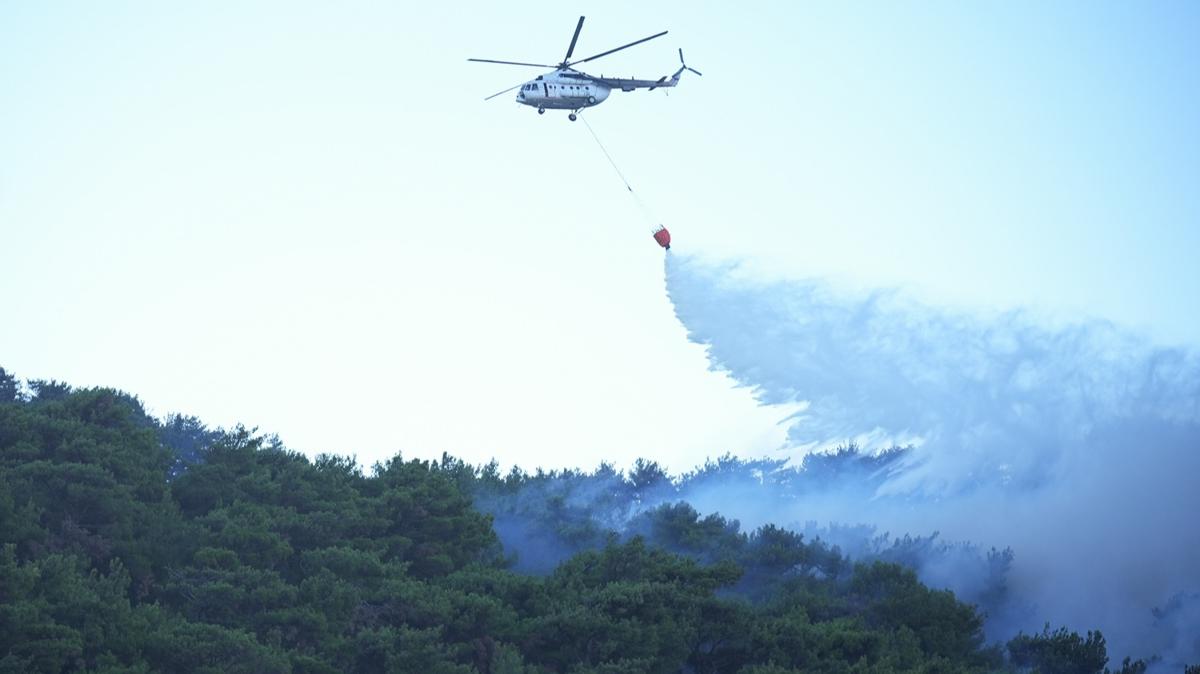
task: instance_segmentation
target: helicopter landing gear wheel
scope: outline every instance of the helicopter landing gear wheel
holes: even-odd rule
[[[569,120],[573,122],[577,120],[577,114],[573,112],[569,114]]]
[[[538,114],[541,115],[545,113],[545,108],[543,107],[539,107],[538,110]]]
[[[594,105],[596,102],[596,98],[593,96],[589,96],[587,100],[590,105]]]

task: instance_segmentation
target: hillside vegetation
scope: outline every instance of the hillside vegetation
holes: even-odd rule
[[[497,476],[494,466],[476,469],[449,458],[437,463],[396,458],[365,470],[348,459],[323,455],[314,461],[243,429],[218,433],[187,417],[155,420],[129,395],[106,389],[75,390],[56,382],[19,383],[0,368],[0,672],[420,672],[424,674],[608,673],[977,672],[1035,668],[1047,672],[1100,672],[1107,663],[1103,635],[1059,630],[1017,637],[1005,646],[985,646],[980,612],[947,591],[931,590],[907,567],[882,560],[853,564],[836,549],[773,525],[746,532],[718,516],[702,517],[686,503],[666,503],[638,512],[628,535],[579,519],[576,549],[538,574],[518,572],[519,559],[540,554],[533,537],[570,535],[571,503],[542,499],[537,506],[513,506],[536,475]],[[490,513],[474,505],[489,500],[510,526],[535,512],[542,523],[525,523],[532,544],[523,555],[501,545]],[[1144,664],[1126,662],[1123,671],[1142,671]],[[504,512],[494,503],[508,492]]]

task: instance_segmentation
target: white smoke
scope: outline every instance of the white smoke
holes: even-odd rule
[[[849,440],[915,446],[870,498],[822,499],[821,503],[802,504],[787,519],[869,523],[895,534],[940,532],[944,538],[1014,549],[1009,590],[1035,608],[1023,623],[1000,625],[1000,630],[1039,630],[1044,620],[1081,630],[1100,628],[1109,640],[1110,655],[1164,655],[1164,662],[1200,661],[1200,628],[1193,611],[1175,611],[1168,622],[1152,612],[1181,594],[1200,592],[1200,360],[1193,351],[1158,347],[1109,323],[1097,321],[1050,329],[1019,310],[986,318],[938,311],[889,290],[856,296],[838,293],[820,281],[761,282],[745,278],[734,265],[715,265],[676,255],[667,256],[667,291],[690,339],[707,347],[711,365],[752,389],[763,403],[804,405],[790,420],[790,446],[802,451]],[[780,513],[755,512],[753,503],[742,498],[718,508],[745,521],[780,520]]]

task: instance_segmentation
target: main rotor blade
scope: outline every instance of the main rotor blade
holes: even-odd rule
[[[473,62],[477,62],[501,64],[549,68],[557,68],[557,66],[552,65],[531,63],[496,60],[482,59],[469,58],[468,61]]]
[[[505,90],[501,91],[489,96],[484,99],[486,101],[501,95],[509,92],[515,89],[524,85],[524,81],[523,83],[516,85]]]
[[[591,61],[610,54],[665,35],[669,32],[667,30],[659,33],[601,53],[595,55],[590,57],[569,63],[568,66]]]
[[[579,20],[566,55],[563,60],[564,63],[569,62],[572,55],[585,18],[584,16],[580,16]]]

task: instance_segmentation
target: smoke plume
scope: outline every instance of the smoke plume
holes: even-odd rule
[[[1110,323],[1099,321],[1049,328],[1021,310],[985,317],[939,311],[888,290],[858,296],[839,292],[821,281],[764,282],[748,278],[734,265],[716,265],[668,254],[666,276],[669,294],[690,339],[707,347],[711,366],[754,390],[761,403],[801,410],[789,416],[789,457],[850,441],[872,448],[911,444],[900,460],[887,462],[869,494],[834,487],[791,502],[786,509],[740,493],[737,499],[722,499],[720,488],[688,498],[698,508],[710,507],[748,523],[788,520],[796,527],[866,525],[895,535],[940,533],[941,540],[1013,549],[1007,583],[1012,605],[1029,608],[989,616],[988,635],[1001,639],[1019,630],[1038,631],[1045,620],[1080,630],[1100,628],[1108,638],[1110,655],[1161,656],[1163,665],[1200,660],[1200,621],[1195,607],[1200,578],[1200,361],[1192,350],[1159,347]],[[952,565],[921,570],[925,582],[962,590]]]

